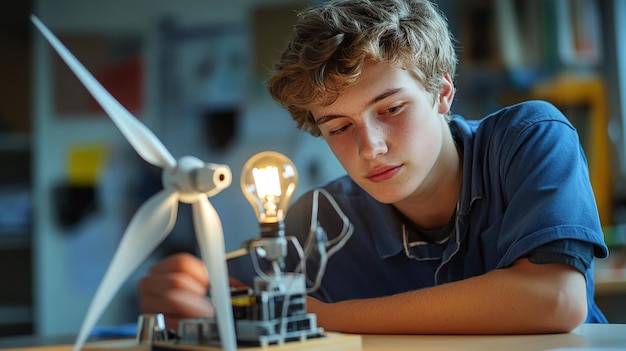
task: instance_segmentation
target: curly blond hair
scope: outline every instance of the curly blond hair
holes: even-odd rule
[[[298,23],[294,26],[292,36],[267,83],[270,95],[288,110],[300,129],[318,137],[321,133],[308,109],[314,104],[331,105],[343,90],[358,79],[365,61],[390,62],[410,71],[415,77],[435,99],[438,94],[442,78],[446,73],[454,77],[457,60],[453,40],[445,17],[434,4],[427,0],[332,0],[320,5],[306,9],[298,14]]]

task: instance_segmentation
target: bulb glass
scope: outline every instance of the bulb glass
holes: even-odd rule
[[[290,200],[295,190],[298,178],[295,166],[291,160],[284,155],[273,151],[265,151],[252,156],[246,163],[243,168],[241,176],[241,187],[245,196],[252,206],[259,223],[275,223],[284,220]]]

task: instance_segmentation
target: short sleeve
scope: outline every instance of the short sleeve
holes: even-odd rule
[[[515,117],[504,134],[498,171],[504,180],[502,190],[507,209],[502,219],[505,230],[499,240],[499,247],[504,256],[500,266],[508,266],[518,258],[525,257],[532,251],[549,243],[563,239],[575,240],[590,244],[593,254],[598,257],[607,257],[608,251],[604,243],[597,209],[589,178],[587,161],[576,130],[562,113],[549,103],[534,103],[525,105],[525,109],[514,112]]]
[[[578,240],[573,240],[563,239],[550,242],[531,251],[528,256],[529,261],[533,263],[540,264],[560,263],[569,265],[575,268],[584,275],[590,267],[594,258],[593,249],[593,244]]]

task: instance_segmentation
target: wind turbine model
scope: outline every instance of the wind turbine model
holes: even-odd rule
[[[219,217],[208,199],[230,185],[232,178],[231,172],[227,165],[207,164],[192,156],[186,156],[176,160],[154,134],[141,123],[108,92],[50,31],[36,16],[32,15],[31,20],[78,78],[106,112],[140,156],[148,162],[163,169],[163,189],[143,204],[132,219],[123,236],[119,246],[91,303],[74,345],[74,351],[80,351],[90,332],[121,285],[171,231],[176,219],[179,201],[191,204],[196,234],[202,256],[211,278],[211,299],[215,307],[222,349],[229,351],[237,349],[233,313],[231,305],[222,226]]]

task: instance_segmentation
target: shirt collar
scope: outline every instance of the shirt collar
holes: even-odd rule
[[[469,121],[460,116],[455,115],[449,123],[452,135],[459,148],[462,150],[463,164],[463,184],[458,215],[464,217],[470,212],[471,204],[476,200],[483,198],[483,188],[479,185],[482,183],[472,181],[473,176],[481,176],[473,174],[472,170],[482,169],[482,166],[474,164],[480,160],[474,157],[474,136],[478,125],[478,121]]]

